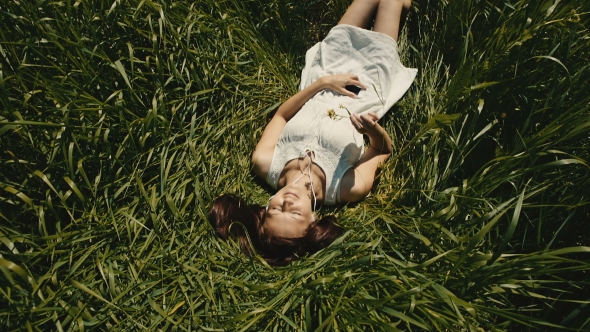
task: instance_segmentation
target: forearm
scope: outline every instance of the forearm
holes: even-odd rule
[[[327,84],[325,78],[322,77],[311,84],[307,87],[291,97],[280,106],[275,115],[283,118],[287,121],[293,117],[301,108],[306,102],[319,92],[327,88]]]
[[[391,139],[386,131],[377,123],[374,128],[370,132],[366,132],[369,137],[370,144],[370,148],[375,150],[381,154],[386,154],[388,155],[392,153],[392,143]]]

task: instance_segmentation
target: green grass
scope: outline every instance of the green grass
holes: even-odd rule
[[[348,1],[211,0],[189,1],[132,0],[39,2],[6,0],[0,3],[0,327],[2,331],[137,330],[239,331],[244,330],[355,331],[438,330],[451,331],[590,330],[590,222],[590,94],[590,3],[586,1],[416,1],[399,44],[405,66],[419,68],[419,75],[405,98],[389,112],[382,122],[394,139],[394,155],[384,166],[372,195],[358,204],[322,209],[336,214],[347,232],[328,249],[275,270],[258,258],[247,260],[239,251],[237,243],[217,240],[205,218],[211,200],[224,192],[237,193],[256,203],[265,203],[269,189],[250,172],[249,155],[277,106],[296,91],[305,50],[323,37],[347,7]]]

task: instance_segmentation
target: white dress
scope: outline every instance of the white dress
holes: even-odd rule
[[[302,72],[300,91],[322,76],[349,73],[357,75],[367,89],[360,91],[355,99],[327,90],[318,93],[308,101],[287,123],[275,148],[270,168],[266,181],[276,189],[280,175],[288,161],[302,157],[309,151],[313,152],[313,162],[324,171],[326,178],[325,204],[330,205],[340,202],[340,185],[342,177],[348,169],[354,166],[364,151],[364,143],[362,135],[355,130],[348,118],[348,112],[359,114],[373,111],[381,118],[407,91],[415,78],[417,70],[404,67],[400,62],[396,42],[388,35],[348,25],[336,25],[329,33],[323,41],[315,45],[307,51],[305,67]]]

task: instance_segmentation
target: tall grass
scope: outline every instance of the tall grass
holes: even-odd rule
[[[262,330],[377,330],[590,330],[589,194],[590,63],[589,24],[590,3],[586,1],[415,1],[400,46],[405,65],[419,68],[419,76],[405,98],[382,121],[395,140],[395,154],[384,166],[372,195],[360,203],[323,210],[335,214],[348,232],[327,249],[281,268],[272,269],[261,259],[244,259],[236,243],[217,240],[204,217],[212,199],[225,192],[237,193],[258,204],[268,199],[268,188],[250,173],[249,155],[274,109],[296,90],[305,50],[322,38],[345,10],[349,1],[208,0],[192,1],[147,1],[143,0],[35,2],[7,0],[0,3],[0,324],[2,330]]]

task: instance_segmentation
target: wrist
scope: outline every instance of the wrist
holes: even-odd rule
[[[374,150],[378,152],[380,154],[391,154],[392,152],[392,150],[391,145],[384,145],[374,146],[373,143],[370,143],[369,148]]]
[[[390,138],[383,128],[379,126],[375,131],[367,132],[367,134],[369,137],[369,147],[383,154],[390,154],[392,151],[392,143]]]
[[[319,80],[316,81],[318,88],[320,91],[328,88],[328,78],[327,76],[323,76],[317,79]]]
[[[371,142],[376,141],[382,141],[384,140],[384,136],[388,136],[388,135],[382,127],[377,123],[376,123],[374,127],[369,130],[366,131],[366,134]]]

